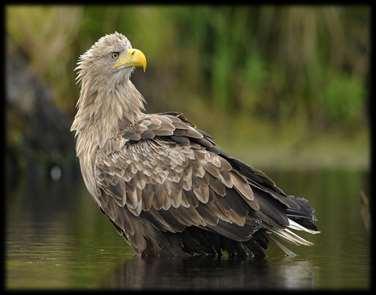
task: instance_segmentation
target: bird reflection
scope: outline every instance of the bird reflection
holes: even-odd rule
[[[283,259],[276,262],[272,262],[264,260],[250,261],[242,261],[234,259],[228,260],[215,259],[206,257],[190,257],[192,258],[180,259],[173,258],[169,259],[163,258],[146,259],[135,258],[120,265],[102,282],[102,287],[107,288],[142,289],[287,289],[292,288],[309,289],[313,287],[314,283],[313,268],[310,262],[305,260],[287,259]]]

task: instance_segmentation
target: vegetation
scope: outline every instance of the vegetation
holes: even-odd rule
[[[274,127],[291,132],[306,140],[306,134],[327,134],[331,132],[360,137],[363,145],[367,143],[367,104],[369,72],[368,68],[370,47],[369,39],[370,9],[366,6],[222,6],[218,7],[202,6],[18,6],[7,6],[7,32],[11,42],[20,48],[30,60],[32,68],[50,85],[58,106],[73,117],[78,88],[74,86],[74,69],[78,56],[102,35],[116,31],[124,33],[131,41],[134,47],[142,49],[149,59],[149,68],[146,74],[134,73],[135,83],[147,99],[149,111],[180,110],[219,138],[220,143],[227,144],[227,135],[234,133],[235,141],[252,130],[251,138],[258,137],[257,132],[268,129],[272,140],[275,135]],[[218,127],[228,128],[228,133],[215,134]],[[264,126],[257,129],[249,126]]]

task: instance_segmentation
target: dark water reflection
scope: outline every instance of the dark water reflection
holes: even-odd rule
[[[360,203],[359,194],[361,190],[368,194],[368,172],[324,170],[322,171],[300,171],[268,172],[285,190],[293,194],[298,193],[309,198],[311,203],[316,209],[322,234],[315,236],[305,236],[316,244],[311,248],[291,247],[299,256],[292,258],[285,257],[272,244],[266,260],[256,261],[216,260],[196,257],[182,260],[176,259],[154,259],[144,260],[134,257],[132,251],[116,233],[110,224],[100,213],[80,182],[41,183],[34,180],[7,187],[6,234],[6,287],[11,288],[124,288],[136,289],[147,288],[197,289],[201,288],[230,289],[244,288],[255,289],[275,288],[280,289],[302,288],[306,289],[327,288],[367,288],[369,284],[369,236],[363,225],[360,213]]]
[[[133,288],[138,289],[143,288],[182,289],[241,289],[245,288],[260,289],[303,288],[305,289],[314,287],[314,274],[311,263],[305,260],[289,260],[288,258],[282,259],[277,263],[264,260],[258,261],[220,260],[202,257],[195,257],[182,260],[176,259],[154,259],[150,260],[136,259],[124,263],[119,266],[107,277],[105,275],[102,287],[117,288]]]

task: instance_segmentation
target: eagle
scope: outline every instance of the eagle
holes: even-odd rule
[[[147,61],[143,52],[133,47],[127,37],[120,33],[116,32],[102,37],[80,56],[76,69],[76,81],[80,86],[80,94],[76,105],[77,111],[71,127],[76,139],[76,154],[79,160],[82,177],[87,189],[99,207],[134,250],[138,256],[145,257],[208,255],[221,258],[226,252],[229,257],[252,258],[265,257],[269,241],[273,241],[287,254],[293,253],[282,242],[308,246],[313,244],[300,236],[295,231],[307,232],[311,234],[319,233],[316,224],[315,211],[305,198],[286,194],[263,172],[252,167],[221,150],[211,136],[191,123],[182,113],[172,112],[149,114],[145,112],[144,98],[129,78],[136,67],[146,69]]]

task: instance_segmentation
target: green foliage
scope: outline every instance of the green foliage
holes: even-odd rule
[[[327,113],[328,119],[336,123],[348,123],[359,122],[362,111],[362,106],[364,105],[365,91],[361,81],[355,77],[355,78],[343,73],[338,73],[329,80],[323,94],[321,103],[325,106],[325,110]]]
[[[183,98],[188,110],[197,97],[209,105],[227,114],[243,113],[251,118],[261,118],[273,123],[287,121],[297,117],[305,118],[312,125],[324,127],[364,123],[362,109],[367,91],[365,82],[368,78],[369,42],[369,9],[365,6],[249,6],[222,6],[218,7],[200,6],[92,6],[7,6],[7,32],[11,40],[29,56],[33,67],[53,89],[58,105],[73,115],[78,89],[74,84],[73,69],[79,55],[102,35],[118,31],[128,36],[134,46],[143,50],[148,57],[149,71],[141,78],[135,74],[136,86],[139,79],[146,79],[142,86],[142,91],[153,108],[164,109],[174,106]],[[318,117],[322,124],[317,124]]]
[[[263,97],[266,95],[265,90],[269,82],[269,78],[267,66],[265,59],[255,50],[254,53],[248,56],[246,60],[243,74],[245,81],[246,86],[244,92],[245,92],[242,103],[246,109],[252,111],[253,108],[259,97]]]

